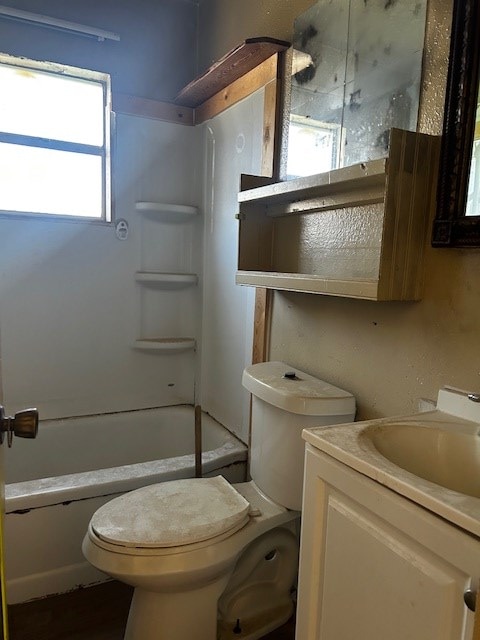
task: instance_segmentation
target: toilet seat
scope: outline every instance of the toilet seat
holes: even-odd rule
[[[97,538],[108,544],[126,548],[147,549],[164,549],[187,546],[220,537],[231,535],[244,526],[249,520],[249,502],[221,476],[210,478],[178,480],[149,486],[130,492],[112,500],[97,510],[91,521],[90,528]]]

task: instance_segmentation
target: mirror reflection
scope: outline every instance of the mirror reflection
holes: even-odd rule
[[[479,214],[480,206],[480,106],[478,88],[477,90],[477,104],[475,125],[470,170],[469,183],[467,195],[467,201],[465,215],[470,216],[474,216]]]
[[[389,131],[393,127],[410,130],[416,130],[418,111],[426,12],[426,0],[319,0],[310,9],[296,19],[295,26],[290,115],[288,137],[287,178],[314,174],[372,159],[384,157],[388,152]]]

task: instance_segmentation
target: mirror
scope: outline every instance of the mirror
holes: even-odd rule
[[[387,156],[390,132],[393,127],[415,131],[417,124],[426,16],[426,0],[319,0],[295,20],[290,109],[288,123],[287,165],[284,174],[289,178],[310,175]]]
[[[476,0],[454,0],[449,69],[447,83],[437,202],[437,214],[433,228],[432,245],[439,247],[480,247],[480,145],[479,68],[480,49],[477,36],[480,32],[480,3]]]

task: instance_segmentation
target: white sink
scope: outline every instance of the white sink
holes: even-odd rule
[[[455,389],[442,389],[439,393],[436,410],[407,416],[387,418],[304,430],[303,437],[307,443],[362,474],[404,496],[480,538],[480,402],[472,402],[466,393]]]
[[[432,426],[427,427],[416,424],[400,424],[391,423],[387,426],[372,427],[364,430],[363,437],[370,438],[376,449],[386,458],[403,469],[419,477],[451,490],[480,499],[480,434],[467,434]]]

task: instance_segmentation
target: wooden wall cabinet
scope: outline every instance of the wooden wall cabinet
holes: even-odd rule
[[[419,300],[422,292],[423,255],[434,207],[438,167],[439,138],[423,134],[391,129],[388,157],[330,171],[322,174],[275,183],[272,179],[242,175],[239,199],[239,250],[237,284],[374,300]]]

